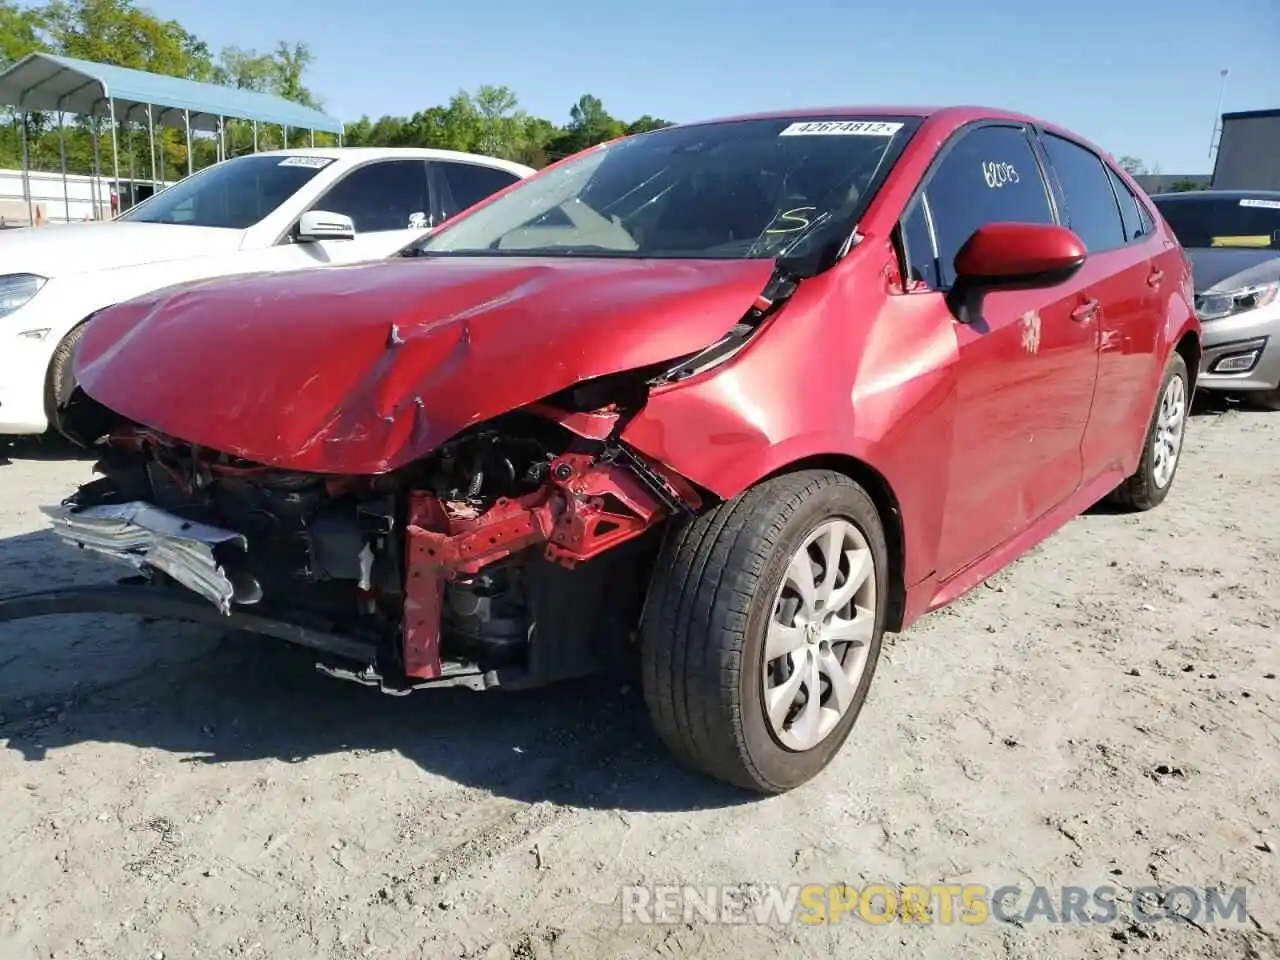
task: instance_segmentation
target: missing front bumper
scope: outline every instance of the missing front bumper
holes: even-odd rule
[[[253,579],[228,567],[221,558],[230,550],[243,555],[248,545],[245,536],[233,531],[188,521],[141,500],[123,504],[82,507],[65,504],[41,509],[51,520],[54,532],[66,542],[128,564],[138,569],[150,568],[165,574],[189,590],[212,603],[225,615],[230,614],[232,603],[251,604],[261,599],[261,590]]]

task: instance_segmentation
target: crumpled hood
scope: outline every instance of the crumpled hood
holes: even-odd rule
[[[726,333],[752,305],[772,274],[772,260],[680,261],[608,259],[443,257],[407,259],[187,284],[121,304],[94,316],[76,353],[76,377],[89,396],[125,417],[182,440],[281,468],[332,473],[367,474],[386,472],[422,456],[464,428],[588,379],[669,360],[705,347]]]
[[[1258,284],[1280,280],[1280,256],[1273,250],[1218,248],[1189,248],[1185,251],[1192,263],[1194,287],[1197,294],[1209,292],[1227,292]]]
[[[238,250],[243,238],[243,230],[125,221],[63,223],[41,227],[0,231],[0,273],[31,273],[50,278],[81,274],[133,265],[206,256]]]

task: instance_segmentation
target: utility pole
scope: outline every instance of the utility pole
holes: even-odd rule
[[[1220,82],[1216,109],[1214,115],[1213,126],[1209,148],[1209,159],[1213,158],[1215,147],[1220,139],[1222,110],[1224,99],[1226,81],[1229,74],[1229,68],[1224,68],[1220,70]]]

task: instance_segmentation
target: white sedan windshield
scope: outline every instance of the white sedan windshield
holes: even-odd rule
[[[267,217],[333,160],[322,157],[267,155],[263,154],[234,158],[204,169],[164,190],[123,214],[119,220],[240,229],[245,229]]]

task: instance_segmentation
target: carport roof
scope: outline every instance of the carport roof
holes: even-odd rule
[[[216,130],[219,116],[341,134],[343,124],[321,111],[272,95],[43,53],[33,53],[0,73],[0,104],[26,110],[52,111],[59,110],[82,115],[109,116],[108,101],[114,101],[115,117],[120,121],[145,119],[147,104],[159,108],[155,113],[156,122],[168,126],[183,127],[183,111],[189,111],[192,129]]]

